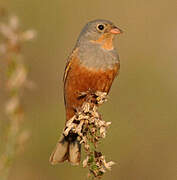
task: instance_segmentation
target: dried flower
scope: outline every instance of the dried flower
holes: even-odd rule
[[[107,129],[111,123],[112,122],[105,122],[102,118],[98,111],[98,104],[101,104],[107,101],[107,93],[103,92],[96,92],[95,94],[87,92],[80,93],[83,94],[87,97],[81,108],[79,108],[73,117],[68,121],[67,120],[66,126],[63,133],[66,137],[69,133],[75,133],[79,134],[78,139],[81,145],[82,143],[87,156],[86,157],[83,161],[83,167],[88,167],[90,172],[90,174],[94,175],[94,177],[100,177],[107,171],[105,170],[110,170],[112,165],[115,163],[111,161],[106,163],[105,156],[102,155],[102,153],[96,150],[99,142],[101,139],[106,137],[106,133]],[[95,99],[96,97],[96,101],[92,101],[94,97]]]

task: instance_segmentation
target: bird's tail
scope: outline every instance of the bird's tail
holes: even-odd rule
[[[67,160],[73,165],[79,165],[81,156],[81,146],[77,138],[77,136],[79,135],[71,133],[73,134],[68,134],[68,136],[62,136],[57,144],[55,149],[53,153],[51,154],[50,158],[49,162],[50,161],[52,165],[62,162],[63,162]]]

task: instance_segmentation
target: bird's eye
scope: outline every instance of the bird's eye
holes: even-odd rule
[[[99,31],[103,31],[105,27],[105,25],[101,24],[100,23],[97,27],[97,28]]]

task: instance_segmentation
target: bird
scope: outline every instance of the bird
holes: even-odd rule
[[[72,118],[76,114],[77,109],[81,107],[85,100],[84,96],[82,97],[79,95],[83,92],[91,92],[93,93],[98,91],[103,92],[109,93],[112,84],[115,78],[118,74],[120,69],[120,63],[119,56],[114,44],[115,35],[122,33],[121,29],[114,25],[114,23],[108,20],[101,19],[97,19],[87,23],[82,30],[80,34],[74,47],[72,52],[67,60],[63,78],[64,86],[64,98],[66,113],[66,122]],[[50,157],[51,164],[56,164],[61,162],[68,161],[73,165],[79,165],[81,158],[81,146],[77,138],[79,136],[74,133],[70,133],[66,136],[62,135],[53,152]]]

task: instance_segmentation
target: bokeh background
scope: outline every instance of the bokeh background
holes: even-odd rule
[[[17,156],[10,172],[10,180],[68,180],[66,179],[78,180],[85,179],[87,170],[81,167],[73,167],[66,163],[55,166],[51,166],[48,161],[51,151],[52,151],[63,128],[65,116],[63,103],[62,78],[66,60],[74,45],[78,35],[85,23],[93,19],[102,18],[108,19],[112,21],[125,31],[117,38],[116,43],[120,56],[121,64],[121,70],[120,75],[113,85],[110,95],[110,99],[101,109],[104,119],[113,122],[108,132],[107,138],[102,141],[100,147],[106,156],[108,160],[114,160],[117,164],[113,167],[112,171],[107,173],[103,179],[128,180],[177,180],[177,4],[176,0],[164,1],[166,0],[151,0],[147,1],[143,0],[114,0],[110,1],[100,0],[91,1],[81,0],[74,1],[56,0],[51,1],[47,0],[12,0],[1,0],[0,4],[7,8],[11,14],[15,14],[21,19],[21,26],[25,29],[34,28],[38,33],[36,40],[24,46],[23,51],[30,72],[29,77],[36,83],[36,88],[32,91],[26,91],[23,98],[26,113],[25,128],[29,129],[31,133],[31,137],[26,145],[24,153]],[[1,92],[0,97],[0,121],[7,119],[3,113],[4,102],[6,94]]]

